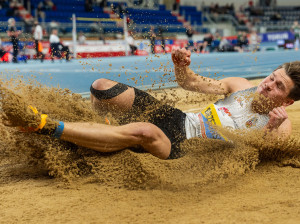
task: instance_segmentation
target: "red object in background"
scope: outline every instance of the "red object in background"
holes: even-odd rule
[[[9,53],[5,53],[2,57],[1,59],[0,57],[0,62],[9,62]]]
[[[174,45],[176,45],[180,47],[181,48],[183,48],[187,46],[188,42],[187,40],[174,40]]]
[[[171,53],[173,49],[176,49],[181,48],[180,45],[174,44],[170,45],[166,45],[165,48],[165,52],[163,49],[161,45],[155,45],[155,49],[154,47],[155,53],[165,53],[163,52],[167,53]]]
[[[82,52],[78,52],[77,55],[78,58],[86,58],[103,57],[111,57],[122,56],[126,56],[125,53],[126,52],[121,51],[119,52],[92,52],[86,53]]]
[[[148,54],[148,52],[144,50],[136,50],[135,53],[135,55],[142,56],[147,56]]]

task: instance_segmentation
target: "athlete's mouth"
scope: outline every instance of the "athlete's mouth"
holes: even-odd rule
[[[260,87],[259,85],[258,92],[260,94],[266,96],[267,94],[267,92],[266,87],[265,89],[263,85],[261,85]]]

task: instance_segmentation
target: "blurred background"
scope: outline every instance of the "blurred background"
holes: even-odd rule
[[[103,0],[0,0],[0,62],[17,62],[38,59],[42,61],[49,60],[80,58],[144,55],[164,53],[170,53],[174,48],[185,47],[197,53],[269,51],[292,50],[298,50],[299,46],[300,21],[300,0],[225,0],[217,2],[212,0],[118,0],[113,1]]]

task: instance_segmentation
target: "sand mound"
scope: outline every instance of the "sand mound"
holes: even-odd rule
[[[288,165],[299,168],[300,160],[299,154],[300,142],[295,138],[284,140],[272,141],[268,140],[258,141],[259,136],[253,135],[244,139],[237,136],[232,142],[225,142],[217,140],[191,139],[183,143],[183,147],[186,152],[185,156],[179,159],[166,161],[158,159],[149,154],[143,153],[135,153],[129,150],[110,154],[99,153],[91,150],[45,136],[33,133],[22,133],[16,128],[11,128],[1,125],[0,166],[1,182],[14,181],[25,174],[34,176],[35,175],[49,176],[67,181],[73,180],[80,177],[85,182],[93,182],[110,186],[134,189],[157,189],[178,190],[206,184],[212,182],[225,180],[229,176],[243,174],[249,170],[253,170],[260,161],[275,161],[282,165]],[[104,118],[99,116],[91,107],[88,101],[82,99],[80,95],[74,94],[67,90],[56,88],[47,88],[33,81],[25,83],[19,80],[2,83],[8,88],[18,94],[20,103],[24,103],[36,106],[39,112],[48,114],[53,119],[67,121],[104,123]],[[10,104],[13,99],[3,97],[6,103],[2,103],[2,107]]]

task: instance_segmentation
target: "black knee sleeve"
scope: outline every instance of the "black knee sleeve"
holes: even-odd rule
[[[107,90],[96,90],[91,84],[90,90],[91,94],[99,100],[107,99],[111,99],[119,95],[128,89],[128,86],[124,84],[120,83],[119,83]]]

